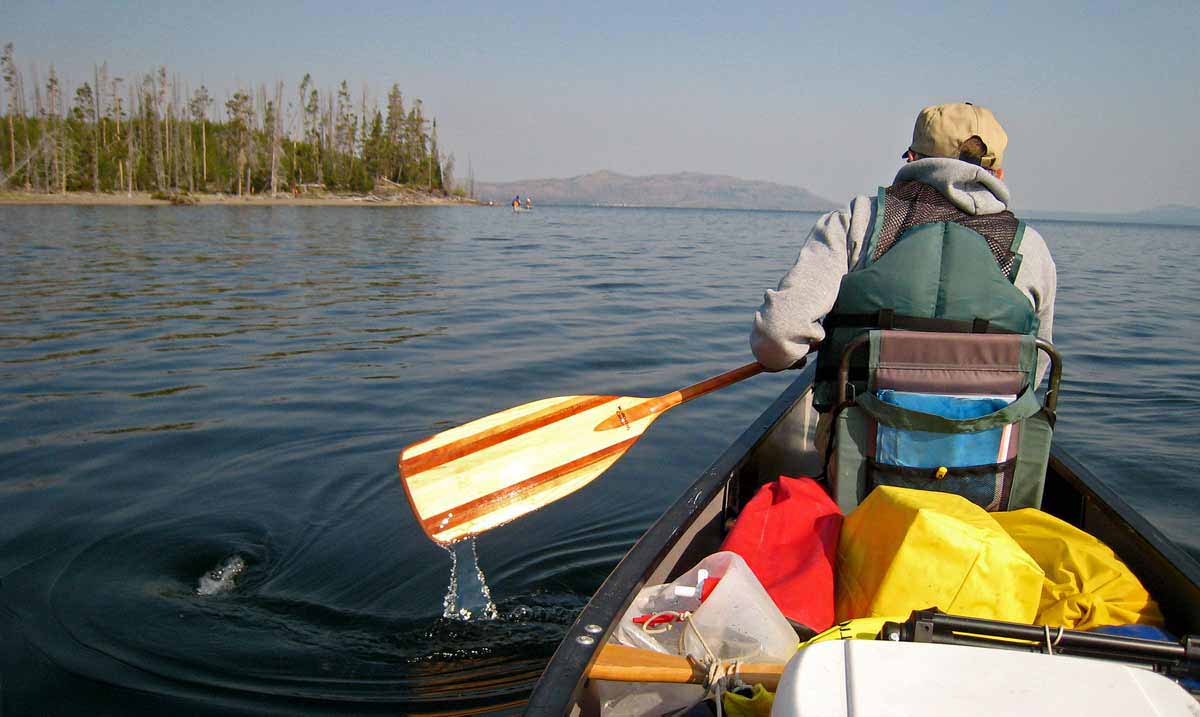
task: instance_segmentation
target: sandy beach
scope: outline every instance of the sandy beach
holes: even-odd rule
[[[180,204],[193,205],[286,206],[416,206],[439,205],[481,205],[478,201],[462,197],[433,195],[424,192],[404,190],[384,194],[354,195],[339,195],[328,193],[295,196],[282,193],[274,197],[267,194],[245,195],[241,196],[219,193],[191,194],[181,195],[181,201],[155,198],[148,192],[112,193],[69,192],[65,193],[0,192],[0,204],[106,205],[149,206]]]

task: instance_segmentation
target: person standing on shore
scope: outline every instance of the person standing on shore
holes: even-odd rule
[[[1010,196],[1001,165],[1008,137],[991,111],[965,102],[924,107],[916,120],[912,142],[901,158],[905,160],[890,187],[881,188],[876,197],[856,196],[847,209],[831,212],[819,219],[800,248],[798,258],[774,290],[765,291],[764,301],[755,315],[750,340],[752,353],[768,370],[779,371],[793,366],[820,344],[813,405],[822,413],[818,428],[818,448],[827,440],[830,409],[835,398],[837,362],[847,341],[872,327],[943,331],[985,328],[1036,335],[1051,342],[1057,271],[1043,237],[1009,212]],[[960,233],[962,228],[987,245],[994,262],[947,273],[936,267],[913,267],[904,262],[913,252],[890,254],[890,250],[932,224]],[[921,297],[944,295],[948,288],[959,291],[976,299],[950,307],[930,304]],[[1045,370],[1044,356],[1038,370],[1039,381]]]

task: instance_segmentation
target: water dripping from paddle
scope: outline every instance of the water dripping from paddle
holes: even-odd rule
[[[443,546],[451,556],[452,562],[449,587],[443,601],[444,607],[443,617],[451,619],[468,620],[474,618],[490,620],[497,618],[497,609],[491,598],[485,577],[478,563],[475,537]]]

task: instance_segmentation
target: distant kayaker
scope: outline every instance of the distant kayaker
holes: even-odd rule
[[[924,107],[916,120],[911,144],[901,156],[905,161],[890,187],[880,189],[877,197],[856,196],[847,208],[821,216],[800,248],[798,258],[775,289],[768,290],[754,320],[750,343],[755,358],[770,370],[788,369],[820,344],[813,403],[822,414],[818,427],[818,449],[823,449],[828,437],[829,410],[835,398],[837,363],[848,340],[866,329],[879,328],[881,320],[897,329],[952,331],[990,326],[994,330],[1033,334],[1051,341],[1057,270],[1043,238],[1009,212],[1010,195],[1001,165],[1008,137],[991,111],[965,102]],[[990,248],[987,261],[957,261],[949,252],[938,253],[952,231],[962,236],[961,228]],[[922,231],[922,226],[937,225],[946,231],[947,237],[926,237],[894,253],[890,250]],[[911,263],[938,263],[933,271],[915,272]],[[946,296],[969,297],[953,303],[929,298]]]
[[[512,207],[514,212],[519,211],[520,207],[520,198],[517,194],[512,201]]]

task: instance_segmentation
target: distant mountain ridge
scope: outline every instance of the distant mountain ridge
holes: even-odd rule
[[[1200,226],[1200,207],[1177,204],[1170,204],[1149,209],[1131,212],[1112,213],[1090,212],[1075,212],[1031,211],[1027,213],[1030,219],[1041,219],[1109,223],[1137,223],[1182,226]]]
[[[534,205],[565,205],[658,207],[822,211],[836,208],[836,204],[803,188],[770,182],[691,172],[642,176],[628,176],[604,170],[569,178],[524,180],[507,182],[475,182],[475,193],[480,200],[507,203],[516,195],[531,197]]]
[[[552,178],[497,182],[475,182],[475,192],[477,199],[506,204],[515,196],[531,197],[535,205],[563,205],[779,210],[804,211],[826,211],[844,207],[803,188],[764,181],[693,172],[639,176],[631,176],[603,170],[568,178]],[[1109,223],[1138,223],[1189,226],[1200,226],[1200,207],[1177,204],[1170,204],[1149,209],[1130,212],[1095,212],[1030,210],[1021,214],[1024,218]]]

